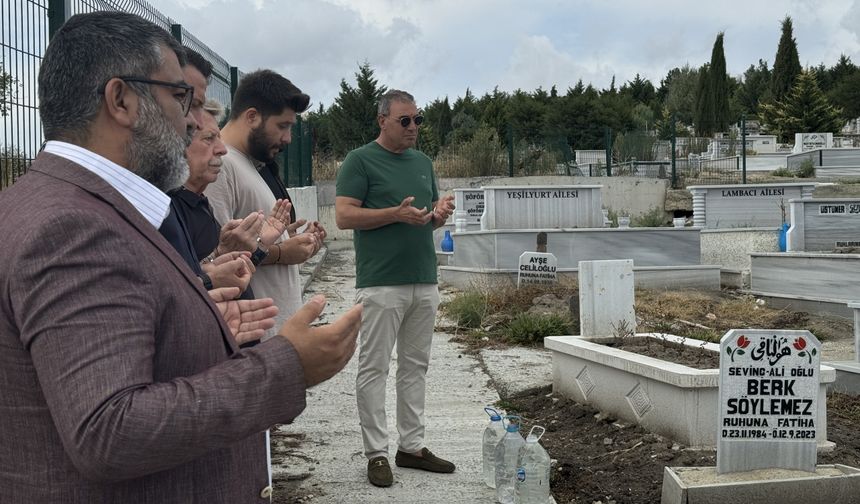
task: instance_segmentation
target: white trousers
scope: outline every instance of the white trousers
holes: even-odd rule
[[[429,362],[436,312],[439,302],[437,284],[409,284],[407,285],[370,287],[357,290],[356,302],[363,305],[359,360],[356,381],[356,396],[365,453],[368,459],[378,456],[388,456],[388,432],[385,405],[387,380],[392,350],[397,345],[396,400],[396,415],[400,450],[411,453],[420,451],[424,446],[425,378]]]

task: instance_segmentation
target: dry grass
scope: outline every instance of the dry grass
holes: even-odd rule
[[[312,167],[314,180],[336,180],[337,172],[341,162],[333,158],[324,156],[313,156],[313,165]]]
[[[564,300],[572,298],[578,301],[578,288],[576,282],[564,279],[560,283],[551,285],[526,285],[519,289],[509,281],[494,281],[473,283],[471,287],[440,306],[447,317],[454,322],[454,327],[450,328],[459,341],[467,344],[473,349],[495,346],[505,343],[518,343],[534,344],[545,335],[569,334],[578,332],[578,321],[567,315],[542,315],[526,313],[534,304],[534,299],[540,296],[550,294],[559,299]]]
[[[860,425],[860,402],[857,397],[833,391],[828,391],[827,403],[828,407],[828,414],[832,415],[836,414],[850,421],[856,425]]]
[[[636,332],[666,333],[684,337],[716,342],[730,329],[755,328],[810,330],[820,341],[835,338],[849,338],[853,332],[851,320],[835,317],[814,316],[807,313],[773,308],[752,296],[740,294],[730,290],[719,292],[640,290],[636,291],[635,309],[637,317]],[[578,287],[575,281],[564,279],[560,284],[546,286],[532,285],[517,289],[510,281],[476,284],[443,306],[446,314],[455,324],[453,330],[465,343],[478,348],[506,343],[505,332],[517,316],[526,312],[534,305],[535,298],[548,294],[562,300],[572,300],[570,310],[574,313],[571,328],[577,335]]]
[[[639,290],[636,294],[636,313],[641,320],[639,332],[664,332],[716,342],[730,329],[741,328],[803,329],[809,318],[807,313],[771,308],[758,302],[755,297],[747,295],[736,295],[727,291],[721,295],[704,293],[696,291],[657,291]],[[828,335],[818,334],[819,339]]]

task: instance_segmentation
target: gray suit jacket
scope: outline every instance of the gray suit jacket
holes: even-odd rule
[[[63,158],[42,152],[17,184],[0,192],[0,446],[0,502],[81,503],[238,503],[263,501],[260,493],[268,485],[264,431],[270,425],[295,419],[305,407],[305,383],[299,357],[286,339],[277,337],[240,352],[212,301],[176,251],[123,197],[99,177]]]

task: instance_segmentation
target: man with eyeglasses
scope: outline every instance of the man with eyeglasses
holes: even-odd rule
[[[394,482],[388,459],[389,451],[385,405],[386,385],[393,346],[397,345],[396,407],[399,447],[394,460],[397,466],[441,473],[454,472],[455,465],[434,455],[424,444],[425,375],[428,367],[436,312],[439,303],[435,249],[432,237],[433,230],[443,225],[454,210],[453,196],[439,198],[431,159],[414,149],[423,117],[418,112],[413,96],[403,91],[391,90],[383,95],[378,106],[379,135],[376,140],[349,153],[338,172],[335,208],[338,228],[353,230],[356,259],[357,302],[364,306],[356,387],[356,394],[369,480],[374,486],[388,487]]]
[[[0,503],[99,503],[267,502],[271,494],[265,458],[264,429],[294,419],[305,407],[305,389],[336,374],[352,356],[362,311],[356,306],[332,325],[310,328],[325,304],[321,296],[312,300],[281,328],[279,337],[241,351],[235,342],[245,336],[258,337],[272,325],[276,309],[270,300],[229,301],[239,289],[204,290],[194,272],[158,231],[166,219],[170,200],[164,192],[184,182],[188,175],[185,154],[187,132],[197,124],[188,113],[192,93],[182,78],[182,49],[169,33],[135,15],[115,11],[72,16],[52,37],[38,71],[40,115],[47,143],[24,176],[0,194],[0,288],[6,294],[0,308],[0,482]]]

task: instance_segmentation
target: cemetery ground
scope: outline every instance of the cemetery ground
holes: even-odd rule
[[[578,334],[577,291],[575,283],[564,283],[548,287],[494,288],[487,286],[466,292],[442,288],[443,305],[437,325],[428,384],[429,445],[458,463],[458,470],[444,479],[394,467],[395,486],[381,490],[367,483],[355,408],[354,387],[356,356],[339,375],[309,392],[307,410],[291,425],[278,426],[272,430],[274,504],[361,502],[492,502],[493,491],[480,484],[480,434],[487,421],[481,407],[499,399],[498,407],[523,415],[525,430],[538,423],[548,429],[541,442],[554,460],[551,484],[556,503],[659,503],[664,466],[715,466],[715,451],[697,451],[555,394],[547,387],[522,395],[508,393],[487,373],[492,365],[483,358],[480,350],[501,348],[545,355],[540,342],[549,334]],[[852,324],[848,320],[773,309],[735,291],[707,292],[636,291],[637,332],[664,331],[683,336],[715,340],[731,327],[808,328],[823,342],[824,360],[850,359]],[[847,395],[828,395],[828,438],[837,445],[833,452],[819,454],[818,464],[837,463],[860,467],[860,437],[855,434],[860,421],[860,401]],[[321,323],[348,309],[354,298],[354,252],[348,247],[330,247],[328,255],[308,289],[308,294],[323,293],[330,301]],[[522,361],[502,358],[503,367],[497,370],[515,377]],[[393,410],[393,375],[389,377],[388,416]],[[670,344],[665,347],[670,357],[679,354]],[[664,345],[659,341],[650,348],[660,350]]]
[[[716,451],[692,449],[552,392],[550,387],[513,397],[503,397],[497,406],[523,417],[523,432],[533,425],[545,426],[547,431],[541,441],[555,463],[552,470],[551,489],[557,503],[659,503],[664,466],[716,466]],[[715,342],[730,328],[808,329],[822,341],[826,360],[849,359],[853,344],[852,321],[843,318],[770,308],[761,300],[729,290],[713,293],[693,291],[636,291],[637,332],[661,332]],[[455,333],[455,339],[476,355],[484,348],[498,348],[513,345],[539,346],[546,335],[578,334],[578,292],[574,283],[549,286],[528,286],[521,289],[478,286],[468,292],[450,292],[443,309],[451,325],[440,329]],[[860,466],[860,437],[855,434],[860,421],[860,399],[849,395],[830,393],[828,397],[828,439],[836,443],[836,450],[818,455],[818,464],[838,463],[853,466]],[[719,366],[718,356],[689,347],[685,350],[659,339],[647,345],[633,345],[632,328],[618,328],[612,345],[694,367],[711,368]]]

